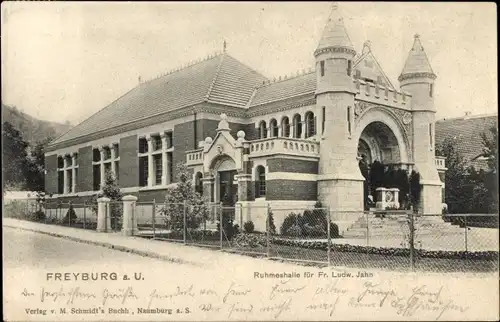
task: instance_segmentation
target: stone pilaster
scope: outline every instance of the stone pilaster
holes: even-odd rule
[[[122,235],[129,236],[133,236],[137,230],[137,219],[135,215],[136,213],[136,202],[138,198],[136,196],[128,195],[122,198],[123,204],[123,214]]]
[[[97,223],[97,227],[96,231],[99,232],[108,232],[111,228],[110,204],[110,199],[105,197],[102,197],[97,200],[98,204]]]

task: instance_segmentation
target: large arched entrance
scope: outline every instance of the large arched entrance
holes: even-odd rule
[[[237,197],[238,187],[235,177],[237,173],[235,161],[230,157],[226,155],[221,155],[223,156],[218,157],[212,162],[211,169],[214,173],[215,181],[214,198],[215,202],[222,203],[227,206],[234,206],[237,201]]]
[[[397,136],[391,128],[385,123],[381,121],[372,121],[365,126],[359,136],[357,149],[360,171],[365,179],[364,186],[364,198],[365,208],[370,208],[374,206],[376,196],[375,194],[376,188],[382,187],[389,188],[398,188],[402,192],[401,197],[404,197],[407,189],[404,178],[407,176],[407,169],[404,165],[406,160],[404,142],[399,141]]]

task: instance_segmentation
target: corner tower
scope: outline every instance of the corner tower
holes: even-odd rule
[[[414,36],[414,42],[402,71],[398,79],[402,90],[408,92],[412,95],[411,106],[413,118],[412,126],[414,135],[413,144],[413,156],[416,170],[420,173],[422,189],[421,197],[420,210],[426,213],[434,214],[441,213],[441,182],[435,164],[435,117],[436,109],[434,104],[435,84],[436,75],[433,71],[421,42],[419,34]]]
[[[325,204],[329,205],[332,210],[345,211],[363,211],[363,178],[358,167],[357,154],[357,143],[353,142],[352,135],[354,131],[354,104],[356,92],[351,74],[352,72],[353,59],[356,53],[347,33],[337,4],[333,4],[332,10],[318,46],[314,53],[316,64],[317,84],[316,93],[316,107],[321,120],[320,133],[320,153],[318,187],[318,198]]]

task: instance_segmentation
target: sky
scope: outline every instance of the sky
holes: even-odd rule
[[[332,6],[332,2],[213,2],[169,3],[147,2],[2,2],[1,32],[2,52],[2,102],[15,106],[29,114],[45,120],[78,124],[137,85],[139,75],[144,81],[222,50],[224,39],[229,54],[270,78],[295,75],[297,71],[314,67],[314,53]],[[497,83],[497,68],[496,7],[494,3],[340,2],[339,6],[350,38],[356,50],[360,52],[366,40],[370,40],[372,52],[389,78],[398,87],[397,80],[413,42],[413,35],[418,33],[433,69],[437,76],[435,102],[437,109],[437,119],[463,116],[467,112],[474,114],[496,113],[498,104]]]

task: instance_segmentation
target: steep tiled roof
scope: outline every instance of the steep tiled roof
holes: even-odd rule
[[[306,74],[295,77],[289,79],[268,84],[258,88],[250,102],[249,107],[265,104],[271,102],[278,101],[296,96],[312,93],[316,90],[316,75],[314,71]]]
[[[401,73],[400,78],[404,75],[418,73],[423,73],[434,74],[434,73],[431,67],[428,59],[423,47],[421,43],[419,35],[415,35],[414,39],[414,43],[412,48],[410,51],[404,67]]]
[[[460,153],[469,164],[474,166],[477,168],[483,168],[487,165],[486,161],[476,160],[472,160],[483,152],[483,144],[481,136],[481,133],[486,133],[486,135],[490,135],[490,127],[498,127],[497,115],[477,115],[479,116],[474,116],[446,119],[437,121],[435,127],[436,145],[441,144],[445,139],[450,139],[454,141],[456,150]]]
[[[107,106],[52,142],[51,145],[95,133],[121,125],[200,103],[205,101],[243,108],[247,105],[255,87],[267,79],[225,53],[207,60],[200,62],[150,81],[140,84]]]

